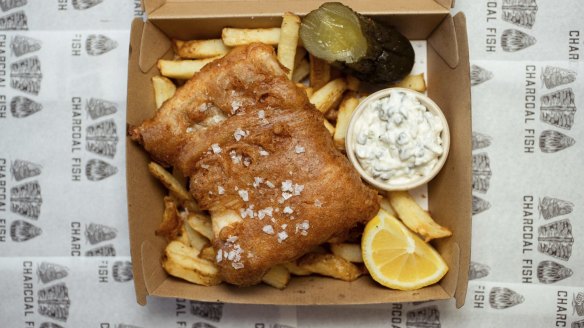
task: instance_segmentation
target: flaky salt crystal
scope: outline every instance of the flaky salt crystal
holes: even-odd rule
[[[272,226],[273,225],[265,225],[262,229],[263,232],[267,234],[272,235],[274,234],[274,230]]]

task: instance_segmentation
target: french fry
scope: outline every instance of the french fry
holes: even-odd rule
[[[309,253],[301,258],[298,262],[298,265],[302,268],[311,272],[330,277],[346,281],[353,281],[359,277],[363,272],[354,264],[342,258],[332,254],[321,254]]]
[[[304,59],[296,66],[295,67],[292,76],[292,81],[297,82],[304,80],[309,73],[309,65],[308,60]]]
[[[416,202],[407,191],[393,191],[388,193],[388,198],[392,207],[398,215],[399,218],[409,229],[418,234],[427,242],[433,239],[451,236],[452,232],[448,229],[440,225],[434,221],[427,211],[423,210]]]
[[[285,266],[291,274],[299,276],[306,276],[311,274],[311,272],[298,266],[296,262],[294,261],[290,262],[288,262],[283,264],[283,266]]]
[[[165,169],[161,166],[155,162],[151,162],[148,166],[150,173],[162,183],[181,203],[192,202],[191,206],[197,206],[193,199],[191,195],[181,183],[177,181],[177,179]],[[197,208],[198,211],[198,205]]]
[[[312,87],[309,87],[305,88],[306,93],[309,98],[311,97],[314,92],[314,89]]]
[[[223,28],[222,33],[222,39],[224,44],[231,47],[250,44],[251,43],[258,42],[270,45],[277,45],[280,39],[281,28],[261,28],[255,29],[233,28]]]
[[[174,44],[175,52],[180,58],[187,59],[202,59],[215,57],[219,56],[223,56],[229,52],[230,48],[226,46],[221,39],[210,39],[206,40],[190,40],[188,41],[174,40]]]
[[[398,216],[397,214],[391,205],[390,201],[385,197],[380,197],[380,208],[387,212],[389,214],[397,218]]]
[[[304,47],[298,46],[300,47],[297,47],[295,56],[294,65],[295,69],[299,66],[301,61],[306,60],[306,58],[305,58],[307,53],[306,49]],[[308,64],[308,61],[307,62]]]
[[[214,262],[216,259],[216,253],[213,247],[211,246],[207,246],[202,249],[199,255],[200,257],[200,258],[208,260]]]
[[[330,66],[327,62],[312,55],[309,55],[310,61],[310,77],[309,75],[310,86],[317,90],[318,90],[329,82],[331,78],[331,74]]]
[[[199,71],[206,65],[221,57],[220,56],[210,58],[193,60],[166,60],[162,59],[158,60],[157,65],[161,75],[171,78],[182,79],[189,79],[193,77],[195,73]]]
[[[286,267],[282,265],[274,265],[262,278],[262,282],[263,282],[275,288],[282,289],[286,287],[290,279],[290,273]]]
[[[349,124],[353,113],[359,104],[359,100],[351,93],[348,93],[343,99],[339,107],[339,111],[337,116],[337,120],[335,128],[334,139],[336,147],[340,149],[345,149],[345,140]]]
[[[177,205],[172,197],[166,196],[164,199],[164,208],[163,217],[161,222],[159,226],[155,231],[156,235],[163,236],[170,240],[177,238],[180,234],[181,227],[182,221],[177,211]]]
[[[154,91],[156,105],[159,109],[165,101],[173,96],[176,91],[176,87],[172,81],[166,77],[162,76],[152,76],[152,83]]]
[[[337,256],[342,258],[350,262],[357,263],[363,263],[362,253],[361,252],[361,248],[359,244],[343,243],[338,243],[334,244],[330,244],[330,248],[332,253]]]
[[[324,114],[333,107],[333,106],[342,96],[347,87],[345,80],[341,78],[334,80],[329,82],[321,88],[316,90],[310,98],[310,102],[321,112]]]
[[[223,229],[234,224],[243,220],[237,212],[233,210],[226,210],[218,212],[211,212],[211,217],[213,234],[217,239]]]
[[[194,249],[200,252],[208,245],[209,245],[209,240],[203,236],[203,235],[196,231],[192,228],[190,226],[186,221],[183,226],[184,226],[184,235],[186,235],[186,244],[183,240],[183,243],[190,246]]]
[[[335,133],[335,128],[328,120],[324,119],[324,125],[327,130],[328,130],[332,137]]]
[[[278,45],[277,57],[279,62],[285,67],[289,69],[287,75],[289,79],[292,79],[292,75],[294,70],[294,66],[295,56],[298,44],[300,24],[300,18],[289,12],[285,12],[283,18]]]
[[[191,228],[205,237],[209,240],[212,241],[214,238],[211,221],[207,216],[206,218],[203,214],[193,213],[188,215],[187,222]]]
[[[392,84],[392,87],[398,87],[407,88],[415,91],[422,92],[426,91],[426,85],[424,77],[424,73],[419,73],[421,74],[413,75],[409,75],[400,81],[396,83]]]
[[[168,273],[172,275],[200,285],[210,286],[219,284],[221,281],[219,274],[218,269],[214,263],[210,261],[198,258],[195,250],[177,241],[171,241],[167,246],[165,250],[166,259],[163,262],[163,267]]]
[[[355,77],[351,75],[349,75],[346,77],[347,85],[347,89],[353,91],[358,92],[360,87],[360,83],[361,81]]]

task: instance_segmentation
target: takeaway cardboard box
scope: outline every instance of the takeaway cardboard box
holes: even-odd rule
[[[456,298],[457,307],[464,304],[467,285],[470,254],[471,223],[471,121],[468,47],[465,20],[461,13],[452,18],[450,11],[452,0],[345,0],[344,3],[359,12],[396,27],[411,40],[427,40],[428,95],[442,108],[449,123],[452,139],[450,154],[442,172],[428,185],[430,210],[435,220],[453,230],[453,237],[435,241],[434,245],[445,259],[450,269],[446,276],[437,284],[415,291],[397,291],[382,287],[366,276],[351,283],[317,276],[294,277],[286,289],[280,290],[264,285],[242,288],[222,284],[214,287],[198,286],[167,275],[161,266],[161,258],[167,241],[153,234],[162,217],[164,189],[148,172],[149,155],[139,146],[127,139],[127,179],[130,237],[135,286],[138,303],[145,304],[147,295],[206,301],[217,301],[234,303],[306,305],[321,304],[359,304],[418,301]],[[156,59],[172,57],[171,38],[186,39],[218,38],[224,26],[251,28],[280,26],[282,12],[289,11],[302,15],[320,6],[323,1],[289,0],[262,1],[258,0],[215,1],[173,0],[144,0],[143,6],[148,16],[146,23],[136,18],[132,25],[129,63],[127,117],[128,124],[137,124],[154,114],[155,106],[150,78],[158,74]]]

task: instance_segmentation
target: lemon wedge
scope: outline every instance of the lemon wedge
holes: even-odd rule
[[[436,250],[409,230],[397,219],[381,209],[376,216],[366,225],[362,239],[362,254],[364,262],[373,279],[382,285],[393,289],[406,290],[418,289],[437,282],[448,272],[448,266]]]

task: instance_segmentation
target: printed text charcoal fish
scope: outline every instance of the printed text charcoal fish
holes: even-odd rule
[[[7,185],[6,181],[7,173],[7,165],[8,161],[4,158],[0,158],[0,212],[6,212],[7,198]]]
[[[537,67],[534,65],[525,65],[525,85],[524,108],[524,123],[525,127],[524,132],[524,146],[523,144],[524,153],[535,153],[536,140],[535,133],[535,129],[533,127],[536,117],[536,86],[537,80],[536,75]]]
[[[523,209],[522,223],[523,221],[522,230],[522,238],[523,242],[522,253],[525,257],[525,255],[533,252],[534,228],[533,226],[534,222],[534,216],[533,212],[535,208],[534,205],[534,197],[531,195],[524,195],[523,198],[522,211]]]
[[[497,35],[497,29],[492,25],[496,23],[498,14],[497,9],[497,5],[498,7],[497,1],[486,1],[486,14],[485,18],[487,24],[485,36],[485,51],[488,53],[496,53]]]
[[[555,327],[567,327],[568,311],[568,292],[564,290],[558,290],[556,294],[556,310]]]
[[[6,87],[7,63],[6,56],[6,54],[7,36],[4,34],[0,34],[0,87],[2,88]]]
[[[82,166],[82,161],[79,156],[83,148],[82,147],[82,101],[81,97],[72,97],[71,100],[72,120],[71,133],[71,155],[72,153],[71,162],[71,180],[77,182],[81,182]]]
[[[35,301],[34,287],[33,268],[33,261],[24,261],[22,264],[23,286],[23,296],[24,318],[35,315],[34,307]]]

